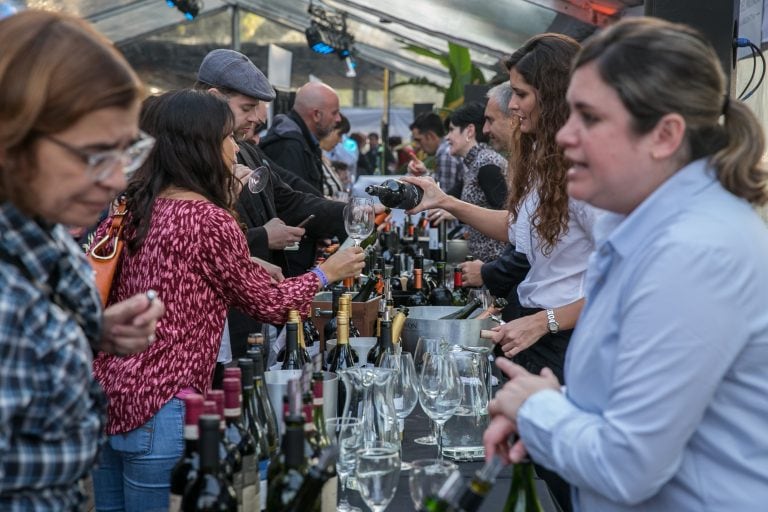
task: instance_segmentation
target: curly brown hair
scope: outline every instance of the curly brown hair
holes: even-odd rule
[[[535,133],[525,133],[515,130],[510,155],[510,179],[508,208],[516,221],[523,198],[535,188],[540,199],[531,221],[542,241],[542,252],[548,255],[562,236],[567,233],[569,217],[566,172],[568,166],[562,150],[557,144],[555,139],[558,131],[566,122],[569,110],[565,98],[571,71],[571,62],[580,49],[579,43],[570,37],[552,33],[546,33],[531,38],[504,62],[508,70],[516,70],[535,91],[539,115]]]

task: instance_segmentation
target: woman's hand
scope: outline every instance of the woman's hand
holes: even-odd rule
[[[342,251],[337,251],[318,267],[323,271],[330,282],[335,282],[347,277],[357,277],[362,271],[365,265],[365,251],[360,247],[350,247]]]
[[[500,346],[505,356],[511,357],[528,348],[549,332],[547,326],[546,314],[543,311],[532,315],[521,317],[505,324],[491,329],[497,333],[492,339],[494,343]]]
[[[457,266],[461,269],[462,285],[466,287],[478,287],[483,286],[483,281],[481,269],[484,264],[483,260],[475,260],[468,262],[464,262]]]
[[[155,334],[158,320],[165,314],[165,306],[154,291],[151,290],[144,294],[138,294],[124,301],[112,305],[106,308],[103,314],[103,329],[100,350],[122,357],[140,352],[149,347],[155,340]]]
[[[450,197],[442,191],[432,178],[422,177],[404,176],[400,178],[402,181],[416,185],[423,189],[424,193],[422,200],[416,207],[405,213],[412,214],[418,213],[424,210],[435,208],[444,208]]]
[[[437,208],[429,211],[427,215],[427,219],[433,224],[455,220],[457,218],[449,212],[443,209]]]

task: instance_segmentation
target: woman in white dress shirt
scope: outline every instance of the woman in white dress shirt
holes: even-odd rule
[[[517,251],[525,254],[531,266],[527,276],[518,286],[520,313],[518,318],[496,329],[495,341],[505,355],[535,374],[548,367],[561,378],[568,341],[583,303],[582,281],[588,258],[594,247],[591,230],[597,212],[585,203],[569,199],[566,192],[567,161],[554,138],[567,118],[565,95],[569,79],[571,62],[580,45],[571,38],[557,34],[543,34],[530,39],[507,60],[513,94],[508,106],[517,122],[511,147],[508,210],[490,210],[461,201],[442,192],[431,180],[424,178],[403,178],[424,188],[424,199],[414,211],[440,207],[490,237],[515,243]],[[570,510],[568,485],[556,476],[537,467],[537,473],[546,480],[564,510]]]
[[[569,195],[608,211],[596,224],[597,250],[590,261],[586,282],[586,303],[567,353],[565,392],[551,372],[535,375],[505,360],[498,363],[511,379],[488,407],[493,418],[485,435],[486,457],[497,452],[518,461],[526,449],[533,458],[571,482],[575,509],[593,512],[663,511],[692,512],[764,511],[768,502],[768,420],[765,404],[768,388],[768,232],[752,206],[768,202],[768,173],[759,164],[765,148],[764,134],[756,118],[742,102],[729,99],[717,56],[704,36],[690,28],[651,18],[623,20],[589,40],[576,60],[568,95],[571,115],[557,137],[572,165],[567,174]],[[515,431],[523,441],[510,447],[507,439]]]

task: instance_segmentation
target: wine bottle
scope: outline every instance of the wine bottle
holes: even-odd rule
[[[339,312],[338,319],[337,342],[335,347],[330,351],[330,359],[329,372],[337,373],[341,370],[354,367],[354,362],[349,344],[348,319],[345,312]],[[344,404],[347,395],[344,390],[344,386],[340,386],[338,390],[337,402],[338,406],[338,416],[343,416]]]
[[[438,274],[436,286],[431,292],[429,298],[430,305],[438,306],[450,306],[452,303],[452,298],[451,293],[445,285],[445,262],[437,262],[437,274]]]
[[[230,479],[237,496],[242,497],[243,481],[243,463],[241,453],[232,438],[229,437],[226,428],[225,405],[225,398],[224,391],[216,389],[209,389],[207,393],[207,399],[215,401],[216,407],[216,413],[220,419],[220,455],[226,469],[227,464],[231,469],[231,474]],[[238,505],[242,502],[238,497]]]
[[[370,195],[379,197],[382,204],[387,207],[407,210],[412,209],[420,203],[424,193],[423,189],[415,185],[399,180],[391,179],[387,179],[379,185],[370,185],[366,187],[365,191]]]
[[[368,277],[368,281],[362,286],[360,290],[352,299],[353,302],[366,302],[371,296],[376,289],[379,281],[378,277],[374,274]]]
[[[247,351],[255,350],[259,350],[262,354],[266,354],[266,350],[264,344],[264,336],[261,332],[248,333],[247,344]],[[266,371],[266,366],[267,358],[265,357],[262,359],[264,367],[264,371]]]
[[[481,307],[482,303],[481,299],[477,297],[467,302],[465,306],[453,313],[444,316],[439,319],[452,319],[456,320],[461,319],[466,319],[477,309]]]
[[[403,288],[401,276],[402,270],[402,257],[400,252],[394,254],[392,270],[391,271],[391,276],[389,280],[390,286],[392,290],[402,290]]]
[[[180,512],[184,491],[188,484],[195,480],[199,466],[199,459],[198,446],[199,432],[198,421],[203,409],[204,396],[197,394],[191,394],[184,398],[185,410],[184,439],[185,448],[182,458],[176,463],[171,472],[171,479],[169,512]]]
[[[182,510],[196,512],[211,511],[236,512],[238,507],[236,494],[230,483],[223,477],[220,471],[219,448],[221,436],[219,426],[221,420],[219,416],[204,414],[199,417],[199,429],[200,433],[199,446],[199,468],[195,480],[187,486],[182,499]]]
[[[254,360],[250,358],[238,358],[238,364],[242,373],[241,387],[243,399],[242,418],[242,423],[245,429],[251,434],[258,450],[256,454],[259,470],[257,494],[259,501],[259,510],[264,510],[266,505],[266,473],[269,454],[269,448],[265,446],[265,438],[259,421],[257,399],[254,390],[254,372],[259,370]],[[267,463],[262,463],[266,459]],[[252,354],[256,354],[255,350]]]
[[[446,246],[445,242],[446,236],[446,231],[445,222],[440,222],[436,223],[430,223],[429,232],[429,258],[436,262],[446,262]]]
[[[392,328],[392,322],[386,318],[381,321],[380,334],[375,345],[369,352],[367,361],[369,365],[378,367],[381,363],[381,360],[386,353],[393,353]]]
[[[408,281],[407,286],[408,291],[415,291],[415,272],[417,269],[421,271],[422,279],[422,289],[425,294],[428,295],[430,290],[425,286],[423,268],[424,270],[424,258],[423,253],[420,248],[414,257],[413,264],[413,269],[410,277]]]
[[[324,376],[321,366],[321,358],[318,354],[313,360],[312,384],[313,388],[313,420],[315,428],[317,444],[313,459],[318,461],[313,468],[323,468],[323,482],[321,493],[321,512],[335,512],[337,507],[337,480],[335,465],[326,468],[323,464],[323,458],[328,456],[329,451],[332,447],[332,443],[326,429],[324,409],[324,397],[323,393],[324,381]],[[335,450],[331,450],[331,452],[335,457]],[[309,471],[308,478],[312,478]]]
[[[339,310],[339,303],[343,290],[341,286],[336,286],[332,288],[332,318],[325,324],[323,333],[325,342],[336,337],[337,323],[337,317]]]
[[[401,341],[402,331],[403,331],[409,310],[405,307],[402,307],[397,310],[393,317],[392,324],[392,341],[393,353],[398,354],[400,353],[402,348]]]
[[[308,353],[312,357],[320,351],[320,334],[315,324],[314,323],[311,314],[307,316],[302,325],[304,338]]]
[[[241,396],[242,387],[241,378],[225,378],[223,382],[225,405],[224,411],[226,426],[225,435],[235,446],[239,452],[242,460],[242,481],[239,489],[235,486],[236,493],[238,493],[238,502],[244,510],[255,510],[260,507],[258,491],[259,480],[257,455],[258,449],[254,437],[244,426],[242,420],[242,402]]]
[[[290,414],[286,419],[286,428],[282,443],[283,461],[281,469],[268,483],[267,510],[272,511],[284,510],[296,496],[303,482],[306,466],[304,452],[304,419],[301,408],[301,390],[298,381],[290,381],[289,386],[289,393],[291,393]]]
[[[302,366],[302,357],[300,353],[298,341],[298,324],[289,322],[285,325],[286,333],[286,350],[281,369],[284,370],[299,370]]]
[[[476,471],[472,479],[465,485],[459,485],[460,475],[458,471],[452,474],[441,488],[437,496],[428,496],[424,502],[424,509],[430,512],[476,512],[481,506],[483,501],[490,491],[497,477],[504,465],[502,461],[498,456],[494,456],[491,460],[485,463],[483,467]],[[521,512],[527,512],[527,509],[520,509]]]
[[[276,415],[269,399],[268,392],[264,380],[264,373],[263,366],[259,366],[263,355],[254,353],[249,355],[252,359],[254,363],[253,382],[253,393],[256,399],[256,404],[257,422],[260,427],[265,439],[263,446],[268,454],[278,449],[279,437],[279,432]],[[268,461],[268,457],[266,456],[261,460]]]
[[[318,458],[316,463],[309,468],[303,482],[294,499],[282,512],[304,512],[316,509],[319,497],[320,499],[322,512],[336,512],[335,492],[334,493],[334,501],[330,502],[330,508],[326,508],[326,501],[324,495],[326,488],[333,483],[335,491],[336,476],[335,463],[338,451],[335,447],[331,446],[322,450]]]
[[[457,306],[463,306],[467,303],[468,294],[467,290],[463,288],[462,277],[462,271],[457,265],[454,269],[454,288],[452,294],[452,305]]]
[[[414,292],[409,298],[408,302],[409,306],[425,306],[429,305],[429,301],[427,297],[424,293],[422,289],[422,270],[418,268],[414,268],[413,272],[414,282]]]
[[[504,308],[508,305],[508,301],[505,298],[499,297],[494,299],[491,305],[485,310],[475,317],[477,319],[481,319],[493,317],[499,315]]]
[[[543,507],[538,497],[534,480],[534,470],[532,462],[528,460],[514,465],[513,470],[513,477],[508,496],[502,512],[516,512],[520,511],[531,512],[543,512]]]
[[[297,324],[297,337],[299,345],[299,352],[301,356],[301,362],[302,366],[310,362],[311,360],[307,350],[303,326],[298,310],[289,310],[289,314],[288,316],[289,322]]]
[[[348,324],[349,328],[349,338],[362,336],[360,332],[356,326],[353,320],[352,309],[352,293],[346,293],[341,296],[340,301],[340,308],[347,313]],[[356,363],[358,361],[356,351],[350,348]]]

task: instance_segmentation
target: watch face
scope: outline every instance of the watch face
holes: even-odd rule
[[[551,334],[552,333],[557,333],[559,330],[559,324],[555,321],[551,321],[549,322],[548,323],[548,328]]]

